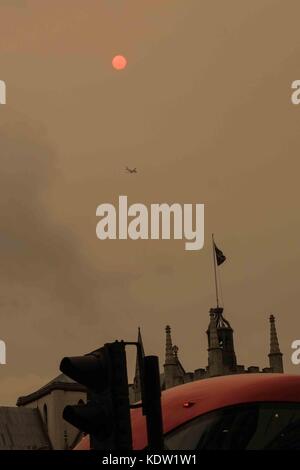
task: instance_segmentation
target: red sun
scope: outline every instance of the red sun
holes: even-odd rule
[[[127,64],[127,59],[122,55],[116,55],[112,60],[112,66],[117,70],[122,70],[126,68]]]

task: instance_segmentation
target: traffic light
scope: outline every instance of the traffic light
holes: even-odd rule
[[[108,343],[99,349],[83,356],[75,357],[66,357],[61,361],[60,370],[75,381],[87,387],[87,404],[70,405],[64,408],[63,416],[65,420],[90,436],[91,449],[99,450],[115,449],[126,450],[132,449],[132,441],[129,396],[125,347],[125,343],[117,341],[113,343]]]

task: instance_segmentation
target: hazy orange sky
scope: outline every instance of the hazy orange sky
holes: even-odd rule
[[[298,303],[300,254],[299,245],[299,137],[300,107],[290,104],[291,82],[300,78],[299,53],[299,24],[300,5],[297,0],[208,1],[190,0],[0,0],[0,78],[7,84],[7,106],[0,106],[1,173],[0,178],[0,281],[1,323],[0,336],[7,344],[7,365],[0,367],[0,404],[14,404],[18,396],[31,392],[58,374],[58,364],[64,355],[85,353],[113,339],[133,340],[141,326],[146,352],[159,354],[163,365],[165,324],[171,324],[174,343],[178,344],[180,358],[187,371],[207,365],[206,331],[209,308],[215,304],[210,236],[213,231],[228,260],[221,268],[225,315],[235,329],[235,345],[239,364],[267,366],[269,347],[269,314],[276,315],[279,339],[287,372],[299,373],[300,368],[291,365],[291,342],[300,338]],[[96,237],[96,207],[103,202],[116,203],[120,194],[127,195],[130,203],[180,202],[206,203],[206,242],[202,252],[186,252],[182,241],[99,241]],[[120,73],[112,68],[111,61],[115,54],[124,54],[128,60],[128,67]],[[129,175],[124,172],[125,165],[138,168],[138,175]]]

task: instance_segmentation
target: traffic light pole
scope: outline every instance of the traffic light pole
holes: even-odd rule
[[[143,393],[144,391],[143,404],[143,412],[146,416],[148,443],[148,449],[158,451],[164,449],[163,434],[163,426],[161,402],[161,394],[160,379],[158,357],[156,356],[145,356],[144,361],[144,375],[143,373],[144,382]]]
[[[122,341],[117,341],[113,343],[107,343],[101,348],[83,356],[71,357],[66,357],[61,361],[60,370],[69,377],[87,388],[87,403],[82,405],[69,405],[65,407],[63,414],[65,420],[90,436],[91,449],[99,450],[132,450],[132,436],[130,408],[141,407],[146,420],[148,441],[148,448],[152,450],[163,450],[163,432],[159,365],[157,356],[143,356],[140,343],[130,343]],[[130,405],[129,396],[125,347],[134,344],[137,348],[140,371],[142,399],[141,403]]]
[[[116,421],[115,428],[116,440],[115,444],[117,450],[125,450],[132,449],[132,436],[130,412],[129,395],[128,387],[127,370],[125,347],[125,342],[115,342],[108,345],[113,373],[111,383],[111,392]]]

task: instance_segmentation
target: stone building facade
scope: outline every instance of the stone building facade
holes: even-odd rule
[[[178,347],[172,344],[171,331],[170,326],[166,326],[166,345],[165,352],[164,371],[161,376],[161,384],[162,390],[170,388],[178,385],[196,380],[225,375],[248,373],[283,373],[283,356],[280,350],[275,323],[275,318],[272,314],[269,319],[270,323],[270,342],[269,365],[261,370],[258,366],[251,366],[247,368],[243,365],[238,364],[235,352],[234,343],[234,332],[230,324],[225,318],[223,314],[223,307],[211,308],[209,314],[209,323],[207,331],[208,351],[208,363],[206,367],[197,369],[193,372],[186,372],[178,357]],[[137,361],[134,383],[130,387],[130,395],[131,403],[140,400],[141,396],[139,367]],[[141,333],[139,328],[138,339],[143,349]]]
[[[63,419],[63,410],[66,405],[74,405],[86,402],[87,397],[86,388],[63,374],[62,373],[40,389],[29,394],[18,398],[17,405],[21,413],[24,408],[34,410],[39,414],[45,433],[49,440],[51,448],[55,450],[64,450],[72,448],[81,437],[81,433],[74,427]]]

